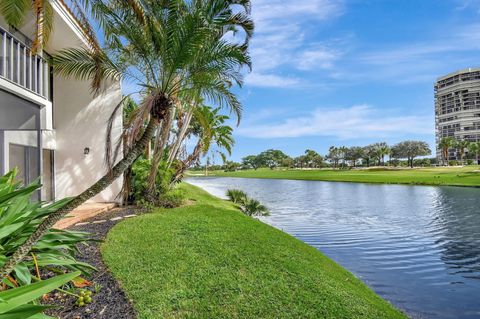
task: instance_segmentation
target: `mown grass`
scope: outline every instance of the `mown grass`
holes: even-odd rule
[[[320,170],[278,169],[273,170],[266,168],[256,170],[243,170],[234,172],[214,171],[208,175],[249,178],[283,179],[304,180],[333,181],[396,184],[461,186],[480,186],[480,177],[479,166],[468,166],[466,167],[446,167],[415,169],[401,169],[397,170],[389,169],[357,170],[340,170],[324,169]],[[192,175],[197,172],[191,172]]]
[[[160,210],[121,222],[112,229],[102,247],[102,253],[105,261],[128,295],[142,319],[147,318],[407,318],[378,296],[353,275],[323,255],[317,250],[283,232],[242,214],[230,203],[214,197],[194,186],[183,184],[182,188],[188,193],[190,205],[170,210]]]

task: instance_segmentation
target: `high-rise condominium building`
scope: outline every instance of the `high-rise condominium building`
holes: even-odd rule
[[[445,137],[452,137],[458,140],[480,141],[480,68],[468,68],[438,78],[435,87],[435,112],[436,132],[437,158],[440,162],[443,158],[442,151],[438,146],[441,139]],[[453,148],[449,150],[448,160],[459,160],[458,149]]]

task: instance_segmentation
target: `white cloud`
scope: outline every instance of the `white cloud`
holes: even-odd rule
[[[246,76],[245,83],[253,86],[262,87],[266,87],[285,88],[295,86],[300,84],[300,80],[296,78],[277,75],[275,74],[261,74],[263,73],[252,73]]]
[[[278,68],[284,66],[293,66],[305,70],[307,66],[312,67],[318,63],[322,67],[330,66],[335,60],[332,55],[336,52],[323,48],[323,57],[320,47],[303,49],[308,31],[309,21],[323,21],[335,18],[343,13],[343,1],[337,0],[253,0],[252,15],[256,25],[255,34],[250,46],[253,63],[253,73],[247,77],[246,83],[253,86],[272,87],[289,87],[298,86],[300,81],[279,73]],[[303,56],[311,61],[301,64],[299,62]],[[268,78],[272,81],[263,81]]]
[[[294,116],[286,119],[279,123],[267,124],[245,123],[238,129],[237,134],[241,136],[257,138],[290,138],[308,136],[327,136],[345,139],[368,138],[382,136],[382,138],[391,137],[399,137],[411,134],[432,134],[434,125],[432,116],[394,115],[388,115],[384,109],[376,109],[367,105],[355,105],[355,106],[344,108],[319,108],[307,114],[300,116]]]
[[[297,68],[301,70],[309,70],[313,68],[330,69],[334,67],[334,63],[340,58],[342,54],[340,51],[330,48],[326,46],[316,46],[316,47],[304,51],[299,54],[297,61]]]

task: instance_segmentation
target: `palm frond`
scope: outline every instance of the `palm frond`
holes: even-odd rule
[[[2,0],[0,3],[0,12],[5,19],[7,23],[17,28],[21,26],[24,21],[25,17],[32,6],[31,0]]]
[[[65,77],[73,77],[81,80],[90,81],[92,92],[97,93],[102,89],[104,83],[109,80],[120,80],[122,73],[119,69],[109,58],[104,51],[94,51],[84,48],[71,48],[60,51],[52,57],[51,62],[55,72]]]

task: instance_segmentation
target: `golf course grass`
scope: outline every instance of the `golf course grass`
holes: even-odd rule
[[[480,166],[467,166],[465,167],[445,167],[425,168],[403,169],[385,169],[381,168],[369,169],[340,170],[326,169],[314,169],[310,170],[290,169],[273,169],[263,168],[256,170],[241,170],[233,172],[215,171],[209,173],[210,176],[222,176],[248,178],[281,179],[304,180],[333,181],[375,183],[402,184],[423,185],[480,186]],[[199,175],[204,173],[191,171],[189,175]]]
[[[150,213],[120,222],[111,230],[102,246],[102,253],[104,260],[133,303],[141,319],[152,318],[407,318],[403,314],[377,295],[358,279],[314,248],[287,234],[250,217],[244,215],[229,202],[217,198],[194,186],[182,183],[181,188],[186,192],[189,205],[173,209],[158,209]]]

